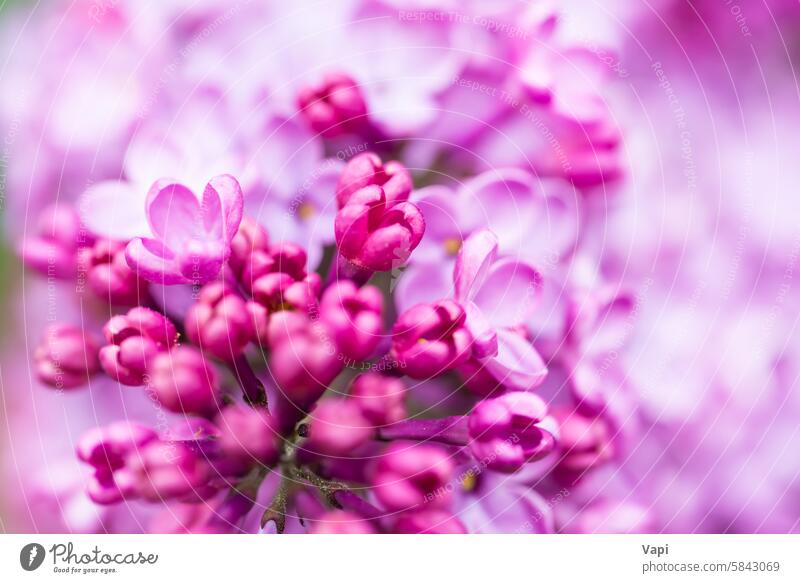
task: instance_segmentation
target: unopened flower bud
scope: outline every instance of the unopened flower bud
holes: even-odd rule
[[[250,467],[254,462],[270,466],[276,464],[280,456],[281,447],[281,438],[274,420],[266,411],[237,405],[232,405],[222,410],[214,421],[220,432],[219,444],[223,453],[244,468]]]
[[[353,157],[347,164],[343,170],[338,183],[336,193],[338,208],[342,208],[348,203],[355,192],[367,186],[380,186],[385,193],[387,205],[392,205],[396,203],[406,201],[409,197],[413,187],[411,175],[403,164],[397,161],[391,161],[384,164],[376,153],[366,152]]]
[[[337,212],[334,225],[337,245],[341,254],[358,267],[374,271],[387,271],[401,267],[407,262],[411,254],[421,241],[425,228],[425,222],[421,211],[413,204],[409,202],[389,203],[384,190],[380,186],[371,185],[355,192],[349,199],[346,205]]]
[[[356,82],[346,74],[337,72],[331,72],[326,74],[319,83],[302,88],[299,92],[297,98],[297,105],[300,112],[313,130],[328,138],[332,138],[348,132],[356,131],[366,124],[367,107],[362,94]]]
[[[426,504],[432,507],[446,507],[449,503],[453,489],[449,486],[453,476],[454,468],[451,458],[442,448],[427,444],[413,444],[397,442],[391,445],[385,450],[377,462],[372,480],[376,497],[390,511],[406,510]]]
[[[466,326],[466,314],[461,305],[451,300],[442,300],[432,304],[418,304],[401,315],[394,326],[392,344],[392,357],[402,366],[405,373],[412,378],[429,378],[448,371],[467,362],[471,353],[472,337]]]
[[[198,349],[188,346],[179,346],[170,351],[156,354],[149,369],[151,387],[158,397],[161,404],[170,411],[207,416],[215,413],[218,408],[219,394],[219,383],[215,369]]]
[[[231,360],[242,353],[249,342],[254,339],[255,333],[253,317],[248,310],[246,301],[222,281],[218,281],[205,285],[199,295],[198,301],[190,307],[185,320],[186,333],[190,340],[218,358],[224,360]]]
[[[147,500],[157,502],[169,499],[186,497],[192,494],[199,494],[212,474],[211,467],[200,453],[180,441],[165,441],[153,440],[126,457],[126,464],[130,471],[133,488],[138,495]]]
[[[352,361],[361,361],[367,359],[374,351],[381,337],[383,299],[379,289],[369,284],[358,289],[352,281],[343,280],[329,287],[325,292],[320,303],[320,320],[324,322],[343,356]]]
[[[470,448],[476,459],[484,463],[493,470],[505,472],[513,472],[521,468],[525,463],[542,458],[553,450],[554,440],[551,434],[537,425],[547,416],[547,407],[543,400],[534,394],[525,392],[509,392],[499,397],[481,401],[475,407],[469,417]]]
[[[86,283],[95,296],[112,304],[126,306],[138,304],[146,293],[148,283],[139,278],[130,268],[125,257],[125,244],[120,242],[107,240],[99,240],[92,246],[80,250],[78,258],[79,269],[86,274]]]
[[[36,350],[34,357],[37,376],[42,382],[52,387],[70,389],[86,384],[91,376],[99,370],[98,349],[96,342],[79,328],[68,324],[53,324],[45,330],[43,341]]]
[[[158,353],[166,351],[177,342],[177,332],[171,321],[159,313],[144,307],[132,308],[126,315],[113,316],[106,324],[103,330],[105,337],[109,344],[100,349],[100,363],[107,374],[122,384],[136,386],[143,384],[151,361]]]
[[[387,377],[374,372],[370,372],[358,376],[352,383],[348,398],[358,406],[362,414],[377,428],[395,423],[406,418],[406,409],[404,403],[406,388],[402,381],[397,378]]]

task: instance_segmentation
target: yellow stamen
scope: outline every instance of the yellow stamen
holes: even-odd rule
[[[316,214],[316,209],[312,203],[308,202],[304,202],[298,206],[298,215],[301,219],[306,220],[310,218]]]
[[[460,239],[455,237],[452,237],[445,240],[443,244],[446,253],[453,256],[457,255],[461,247],[462,243]]]
[[[465,492],[470,492],[474,490],[477,485],[477,475],[471,471],[466,474],[462,480],[462,487]]]

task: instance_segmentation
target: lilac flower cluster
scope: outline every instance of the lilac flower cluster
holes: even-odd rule
[[[677,389],[659,381],[659,368],[681,368],[693,355],[668,360],[688,334],[642,340],[641,318],[657,331],[652,300],[672,287],[684,267],[675,229],[651,229],[632,243],[630,218],[646,206],[624,178],[643,164],[626,156],[623,131],[611,106],[609,46],[599,46],[547,2],[360,0],[297,4],[296,11],[274,2],[76,1],[68,7],[41,9],[16,42],[34,58],[17,60],[2,77],[17,92],[2,99],[2,127],[15,124],[17,163],[8,168],[9,215],[30,217],[8,228],[25,268],[25,328],[39,340],[16,377],[33,391],[15,430],[42,448],[18,463],[24,495],[39,530],[194,533],[273,532],[347,533],[624,532],[669,529],[671,506],[651,492],[668,490],[670,477],[651,469],[655,456],[680,459],[702,428],[672,395],[685,396],[706,378]],[[662,424],[662,401],[682,425]],[[29,71],[47,62],[32,81]]]

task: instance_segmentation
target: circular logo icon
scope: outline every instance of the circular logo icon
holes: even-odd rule
[[[20,563],[23,569],[27,571],[33,571],[41,566],[45,558],[46,553],[44,548],[41,544],[35,543],[29,543],[23,547],[20,553]]]

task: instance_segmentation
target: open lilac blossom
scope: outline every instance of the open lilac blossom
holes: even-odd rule
[[[488,371],[501,382],[521,390],[531,389],[541,383],[547,374],[547,369],[542,359],[531,344],[513,328],[523,323],[535,309],[541,286],[541,277],[535,269],[526,263],[509,258],[497,258],[498,245],[496,236],[488,230],[477,232],[464,242],[456,262],[454,274],[455,299],[464,306],[467,314],[466,325],[474,338],[473,353],[476,358],[484,363]]]
[[[480,229],[487,228],[497,236],[499,252],[538,266],[560,263],[569,257],[577,242],[579,219],[579,209],[576,189],[565,180],[538,177],[524,170],[512,168],[491,169],[467,180],[456,189],[441,185],[428,186],[414,192],[409,200],[419,207],[426,221],[426,232],[402,280],[398,282],[396,297],[402,310],[422,301],[431,301],[452,295],[453,283],[448,273],[454,265],[464,240]]]
[[[239,184],[232,176],[223,175],[212,179],[204,189],[202,203],[186,186],[166,180],[157,181],[149,190],[146,205],[148,223],[155,238],[136,238],[129,243],[126,250],[126,258],[136,273],[147,280],[168,285],[182,283],[205,283],[216,277],[230,254],[230,243],[237,231],[242,218],[243,196]]]

